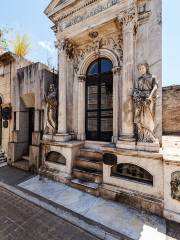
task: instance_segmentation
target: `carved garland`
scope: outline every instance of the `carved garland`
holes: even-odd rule
[[[90,44],[86,45],[82,48],[79,48],[75,49],[75,63],[78,67],[79,62],[83,60],[87,54],[91,53],[92,52],[96,52],[98,56],[100,49],[107,48],[117,51],[117,55],[118,55],[121,62],[123,59],[123,41],[121,36],[120,35],[115,37],[112,37],[102,38],[94,41]]]

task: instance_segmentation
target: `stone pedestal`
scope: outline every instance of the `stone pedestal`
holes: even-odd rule
[[[71,140],[71,135],[67,134],[56,134],[54,135],[48,134],[44,135],[43,136],[43,140],[45,140],[55,142],[66,142]]]
[[[74,141],[70,141],[66,143],[65,142],[59,143],[61,142],[50,141],[46,139],[47,140],[43,139],[45,140],[42,140],[42,149],[41,153],[42,157],[42,165],[39,171],[39,174],[44,176],[49,177],[57,181],[59,181],[65,183],[69,183],[69,182],[71,178],[72,170],[76,156],[78,155],[79,149],[83,146],[84,142]],[[62,155],[65,160],[65,164],[61,164],[56,162],[48,161],[47,157],[49,153],[53,153],[52,152],[58,153],[58,154]]]
[[[157,154],[160,150],[160,145],[158,139],[156,142],[152,143],[136,142],[137,141],[133,140],[133,138],[131,142],[130,139],[122,139],[117,142],[116,147],[120,149],[132,150],[150,152],[157,152]]]

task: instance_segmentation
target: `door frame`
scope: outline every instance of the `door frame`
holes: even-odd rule
[[[98,74],[96,75],[88,76],[88,69],[87,72],[86,77],[85,96],[86,94],[85,103],[85,124],[86,140],[91,141],[107,142],[111,142],[111,139],[113,135],[113,126],[112,125],[112,129],[112,130],[110,133],[109,140],[105,139],[107,137],[108,139],[108,135],[103,137],[103,131],[101,131],[101,126],[102,126],[101,122],[103,118],[102,116],[102,112],[105,111],[112,111],[112,124],[113,125],[113,106],[112,107],[112,108],[106,109],[102,109],[101,100],[102,94],[101,89],[102,91],[102,83],[105,83],[107,78],[108,78],[108,81],[111,81],[112,88],[113,86],[113,76],[112,69],[111,67],[111,71],[105,72],[106,73],[101,72],[101,64],[102,60],[107,60],[112,63],[109,59],[105,58],[98,58],[98,59],[91,63],[89,67],[93,66],[92,65],[97,63],[98,69]],[[88,132],[90,136],[90,131],[88,131],[88,117],[88,112],[95,112],[97,115],[97,129],[96,136],[94,139],[90,139],[91,137],[89,136],[88,138]],[[88,87],[92,85],[96,86],[97,86],[97,109],[95,110],[88,110]],[[112,89],[112,101],[113,99],[113,87]],[[94,81],[95,83],[94,85],[93,83]],[[91,83],[92,80],[92,84]]]
[[[79,70],[76,75],[77,79],[78,89],[77,99],[78,103],[77,130],[77,139],[81,141],[85,141],[86,140],[85,123],[85,101],[86,95],[85,97],[86,85],[86,74],[88,69],[92,62],[93,62],[99,58],[106,58],[112,61],[113,67],[112,71],[113,73],[113,132],[112,143],[116,143],[120,134],[122,125],[121,120],[122,105],[120,104],[122,95],[121,93],[122,79],[122,69],[121,64],[117,55],[112,51],[108,49],[99,49],[98,56],[95,51],[94,51],[87,55],[83,61],[81,62],[79,66]]]

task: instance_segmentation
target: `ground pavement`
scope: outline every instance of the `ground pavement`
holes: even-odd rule
[[[57,216],[29,201],[31,201],[28,197],[23,199],[23,198],[16,195],[11,189],[5,188],[0,187],[0,240],[8,239],[10,240],[33,239],[39,240],[43,239],[45,240],[58,239],[62,240],[75,239],[99,239],[88,233],[87,234],[86,227],[81,229],[75,226],[72,222],[68,222]],[[0,166],[0,186],[2,182],[15,189],[19,190],[18,185],[24,186],[31,183],[35,177],[30,174],[4,165]],[[167,221],[165,222],[166,228],[166,239],[175,239],[180,240],[180,224],[165,220]],[[114,240],[114,238],[108,237],[106,238],[99,238],[102,239]],[[131,238],[121,237],[117,239],[126,240]],[[41,198],[42,202],[46,200],[45,198]],[[74,204],[70,207],[76,207]],[[131,214],[135,210],[131,210]],[[96,231],[96,227],[94,227],[94,231]],[[140,235],[138,239],[142,239]],[[151,236],[147,239],[152,239]],[[43,189],[39,189],[40,192]],[[40,196],[41,194],[35,196]]]
[[[1,187],[0,188],[0,240],[98,240],[95,237],[65,221],[51,213],[29,202]]]

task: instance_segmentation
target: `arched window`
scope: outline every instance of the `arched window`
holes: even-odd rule
[[[103,59],[99,59],[93,62],[88,69],[87,74],[89,76],[97,75],[100,74],[105,73],[112,72],[112,68],[113,68],[112,62],[108,59],[102,58]]]
[[[66,158],[60,153],[53,151],[52,151],[48,153],[46,159],[46,161],[60,164],[65,165],[66,165]]]
[[[111,168],[111,176],[123,178],[133,180],[139,182],[145,183],[151,185],[153,185],[153,177],[149,172],[142,168],[136,165],[128,163],[124,163],[116,165]]]

